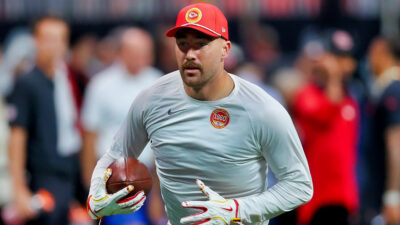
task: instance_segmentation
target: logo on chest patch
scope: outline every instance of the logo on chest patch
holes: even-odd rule
[[[211,124],[217,129],[221,129],[227,126],[229,122],[230,118],[229,113],[224,109],[216,109],[211,113],[210,120]]]

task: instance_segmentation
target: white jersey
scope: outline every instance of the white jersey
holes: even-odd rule
[[[182,217],[197,213],[197,210],[181,208],[181,202],[195,200],[207,200],[195,183],[195,179],[199,179],[222,196],[226,198],[237,198],[239,205],[239,215],[245,224],[267,224],[269,219],[283,212],[288,211],[309,200],[312,194],[312,183],[306,159],[299,139],[289,115],[279,103],[257,86],[231,74],[235,85],[234,89],[228,97],[215,101],[200,101],[187,96],[178,70],[161,78],[152,86],[140,94],[133,103],[128,116],[109,151],[98,163],[92,179],[92,188],[102,178],[106,167],[115,159],[123,156],[138,157],[149,140],[155,156],[162,195],[166,206],[168,218],[173,225],[179,224]],[[279,181],[271,188],[267,190],[267,168],[268,164]]]

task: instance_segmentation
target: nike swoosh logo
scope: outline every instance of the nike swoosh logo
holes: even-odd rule
[[[170,108],[167,113],[168,115],[172,115],[178,112],[186,110],[184,109],[174,111],[173,112]]]
[[[228,210],[228,208],[221,208],[224,210],[229,211],[233,211],[233,208],[231,206]]]

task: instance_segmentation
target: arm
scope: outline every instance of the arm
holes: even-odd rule
[[[32,194],[28,186],[26,178],[26,161],[29,156],[27,151],[28,133],[29,128],[31,125],[32,119],[31,115],[32,111],[31,89],[29,81],[20,79],[16,83],[13,91],[10,97],[10,105],[13,106],[16,112],[16,115],[10,122],[11,131],[10,129],[9,149],[9,162],[10,160],[9,167],[11,176],[12,184],[14,190],[13,199],[21,216],[29,219],[35,217],[35,211],[29,206],[29,202],[32,196]]]
[[[385,140],[387,148],[386,150],[387,166],[387,182],[386,186],[388,191],[392,190],[399,191],[400,189],[400,125],[390,127],[387,131],[385,135]]]
[[[400,125],[389,127],[385,135],[385,140],[387,148],[386,151],[387,171],[387,175],[386,190],[383,199],[384,207],[383,211],[388,224],[397,224],[400,220]]]
[[[14,194],[13,198],[18,210],[22,217],[27,218],[33,218],[35,215],[35,213],[31,207],[29,207],[29,202],[32,194],[28,187],[25,176],[26,170],[26,148],[27,134],[24,128],[20,127],[13,127],[11,130],[9,144],[9,162],[10,160],[9,166],[12,183],[14,190]]]
[[[386,153],[386,189],[383,198],[383,213],[388,224],[398,224],[400,221],[400,104],[400,82],[395,82],[386,89],[381,101],[386,113],[384,122],[386,126],[385,133],[385,140],[386,149],[384,149]]]
[[[95,132],[85,130],[84,132],[83,141],[83,146],[80,159],[81,163],[82,173],[85,187],[88,188],[90,185],[91,176],[96,165],[96,161],[95,146],[97,139],[97,133]]]
[[[260,138],[260,142],[262,149],[262,154],[271,168],[278,181],[273,187],[260,194],[237,199],[239,204],[239,215],[245,223],[251,223],[266,220],[293,209],[309,201],[313,194],[313,187],[311,177],[306,159],[299,139],[289,115],[282,109],[271,115],[273,124],[261,123],[255,125],[256,132]]]

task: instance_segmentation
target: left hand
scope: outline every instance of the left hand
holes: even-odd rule
[[[201,191],[208,197],[209,201],[190,201],[182,202],[182,206],[185,208],[191,208],[203,210],[204,211],[193,215],[181,218],[180,222],[183,224],[190,224],[215,225],[237,223],[241,220],[238,216],[239,204],[235,199],[225,199],[217,193],[212,190],[201,181],[200,180],[196,180],[197,185],[199,186]]]

